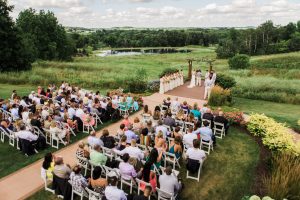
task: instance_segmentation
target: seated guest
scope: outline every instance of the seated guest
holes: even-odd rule
[[[163,101],[163,105],[167,106],[169,108],[171,104],[171,98],[169,97],[166,98],[168,99]]]
[[[117,173],[116,175],[113,171],[108,174],[108,185],[105,189],[105,196],[107,200],[127,200],[127,198],[123,190],[118,189],[117,184],[118,186],[118,182]]]
[[[85,148],[85,145],[83,141],[81,141],[78,143],[78,147],[76,151],[76,156],[80,157],[81,158],[89,158],[89,150],[88,152]],[[86,164],[85,161],[81,160],[80,161],[79,160],[80,164],[84,165]]]
[[[141,132],[140,139],[140,143],[141,145],[145,145],[146,147],[150,146],[151,139],[150,135],[148,135],[149,132],[147,128],[143,128]]]
[[[161,131],[163,134],[163,138],[167,138],[168,132],[167,128],[164,126],[163,127],[163,123],[160,119],[158,122],[158,125],[155,130],[155,135],[156,135]]]
[[[155,140],[155,148],[156,148],[160,151],[167,148],[166,141],[163,137],[163,135],[162,131],[158,131],[160,132],[156,135]]]
[[[145,105],[143,111],[142,115],[145,115],[143,114],[147,115],[152,116],[152,112],[149,110],[148,105]]]
[[[101,194],[104,194],[104,191],[105,189],[108,184],[106,179],[105,178],[101,178],[102,170],[103,169],[99,166],[96,166],[93,171],[91,178],[89,180],[89,184],[94,190],[95,191]]]
[[[144,194],[142,195],[135,195],[133,198],[133,200],[148,200],[151,195],[152,189],[152,187],[148,186],[146,186],[144,190]]]
[[[90,160],[91,164],[98,166],[101,165],[105,165],[107,161],[107,156],[105,155],[101,152],[101,148],[100,145],[95,145],[93,150],[91,151],[90,156]]]
[[[153,117],[152,115],[153,120],[157,121],[158,120],[161,118],[161,112],[157,110],[158,111],[154,111]]]
[[[188,115],[189,111],[189,107],[186,101],[185,100],[181,106],[181,107],[185,112],[186,110]]]
[[[130,144],[132,139],[137,140],[138,139],[136,134],[132,131],[133,128],[131,124],[128,128],[129,129],[125,131],[125,134],[127,138],[127,144]]]
[[[120,173],[122,177],[126,180],[130,180],[132,178],[136,178],[137,174],[135,170],[133,165],[131,165],[128,161],[130,157],[128,153],[125,153],[122,157],[123,162],[120,162],[119,167]]]
[[[133,125],[133,129],[132,129],[135,133],[139,134],[139,133],[142,128],[143,127],[141,122],[140,121],[138,117],[135,117],[134,121],[132,127]]]
[[[196,102],[193,106],[193,109],[189,112],[193,113],[195,118],[198,118],[199,122],[201,119],[201,112],[199,110],[198,105]]]
[[[88,182],[86,178],[81,174],[81,166],[77,165],[73,168],[73,171],[71,173],[69,178],[70,178],[71,185],[75,188],[76,191],[81,192],[82,192],[84,188],[88,186]]]
[[[187,118],[186,117],[184,113],[183,109],[180,109],[177,113],[175,118],[178,120],[183,121]]]
[[[221,110],[218,115],[218,117],[217,115],[214,119],[214,122],[217,122],[223,124],[225,129],[225,133],[227,134],[229,126],[229,124],[228,120],[224,117],[224,114]]]
[[[163,156],[163,152],[165,152],[164,148],[162,151],[158,152],[159,151],[155,148],[154,148],[149,152],[151,153],[147,156],[146,161],[148,161],[154,164],[157,169],[160,169],[161,164]],[[153,167],[152,165],[151,170],[154,170],[154,166]]]
[[[121,124],[120,127],[117,132],[117,137],[121,138],[125,133],[125,124]]]
[[[204,112],[205,114],[209,108],[208,107],[207,103],[205,103],[201,109],[200,111],[203,117]]]
[[[194,132],[193,134],[193,129],[191,126],[188,130],[187,135],[186,133],[183,137],[183,144],[187,147],[185,148],[190,148],[193,146],[193,142],[196,138],[197,140],[197,136]]]
[[[171,127],[171,128],[176,126],[175,119],[172,118],[172,114],[170,113],[168,113],[168,114],[164,120],[163,121],[164,124]]]
[[[173,143],[173,141],[171,141],[169,149],[169,153],[175,154],[175,155],[177,159],[181,157],[182,151],[181,142],[182,142],[180,137],[179,136],[175,138]]]
[[[172,133],[171,137],[173,138],[178,137],[182,138],[183,137],[183,133],[180,131],[180,127],[178,126],[177,126]]]
[[[214,117],[211,111],[212,110],[208,108],[206,112],[206,113],[203,114],[202,119],[205,119],[211,121],[211,126],[210,126],[212,129],[213,125]]]
[[[201,139],[207,142],[212,141],[213,141],[214,144],[216,144],[216,140],[213,134],[212,130],[209,126],[209,123],[206,121],[204,121],[203,124],[204,126],[198,129],[198,131],[200,134]]]
[[[68,145],[70,141],[70,133],[66,128],[65,130],[58,128],[56,122],[54,121],[53,120],[50,126],[50,131],[51,133],[56,135],[58,137],[62,139],[66,138],[66,141]]]
[[[129,119],[128,115],[124,115],[124,119],[121,123],[125,125],[125,127],[128,127],[132,124]]]
[[[68,164],[66,165],[64,164],[63,159],[61,156],[57,156],[56,158],[55,156],[55,165],[53,170],[53,174],[60,178],[64,179],[68,179],[72,171],[71,170],[70,164],[69,166]]]
[[[53,178],[53,174],[52,173],[54,169],[54,165],[53,156],[51,153],[47,153],[44,157],[44,161],[43,162],[42,167],[45,171],[43,172],[47,173],[44,175],[46,175],[48,179],[52,179]]]
[[[194,139],[193,142],[193,147],[188,148],[187,152],[186,153],[187,158],[190,159],[200,161],[204,161],[205,158],[206,160],[206,155],[204,151],[200,149],[200,141],[198,139]]]
[[[32,117],[31,121],[30,122],[31,125],[34,126],[38,127],[41,131],[42,129],[42,124],[40,120],[39,121],[39,117],[38,113],[35,113]]]
[[[123,135],[121,138],[119,145],[118,144],[117,149],[121,151],[127,147],[127,139],[126,135]]]
[[[44,122],[44,128],[46,129],[50,129],[50,128],[52,121],[52,117],[50,116],[48,116],[46,120]]]
[[[19,114],[19,110],[16,104],[13,104],[11,110],[10,110],[13,120],[16,120],[20,118]]]
[[[156,174],[153,170],[153,165],[155,161],[156,160],[150,159],[148,159],[145,164],[142,171],[142,177],[141,177],[144,182],[149,183],[150,183],[153,192],[156,192],[157,183],[157,179]],[[140,186],[140,187],[142,191],[145,190],[146,185],[141,183]]]
[[[176,176],[172,173],[172,169],[171,166],[167,166],[165,170],[165,174],[164,172],[159,178],[160,189],[164,191],[169,193],[176,194],[181,190],[182,186],[181,182],[179,182]],[[165,196],[166,198],[170,198],[169,196]]]
[[[178,97],[177,97],[173,100],[175,101],[172,101],[171,105],[171,109],[172,111],[177,113],[179,110],[181,106],[179,100],[178,102]]]
[[[187,120],[185,121],[192,123],[193,123],[195,122],[195,118],[193,113],[189,113],[187,117]]]
[[[157,125],[153,125],[152,121],[150,120],[146,122],[145,128],[147,128],[149,133],[154,134],[155,132],[155,128],[153,127]]]
[[[104,144],[102,140],[96,137],[96,133],[95,131],[91,131],[90,135],[87,140],[90,147],[93,148],[94,148],[95,145],[104,146]]]
[[[133,157],[139,159],[137,160],[142,160],[144,157],[144,152],[137,147],[136,144],[136,140],[133,139],[131,142],[131,146],[126,147],[126,148],[121,151],[120,151],[116,149],[114,150],[117,154],[122,156],[123,155],[126,153],[128,153],[130,157]]]
[[[114,137],[113,137],[109,135],[109,131],[106,129],[104,129],[102,133],[102,136],[99,138],[103,141],[104,147],[111,149],[115,147],[115,145],[116,141],[115,141]]]

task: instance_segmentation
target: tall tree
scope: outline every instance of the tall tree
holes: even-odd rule
[[[31,69],[31,63],[35,59],[32,52],[34,51],[31,40],[24,39],[22,34],[16,27],[12,19],[8,14],[13,10],[13,6],[8,5],[7,0],[0,0],[0,28],[1,26],[0,35],[0,71],[21,70]]]

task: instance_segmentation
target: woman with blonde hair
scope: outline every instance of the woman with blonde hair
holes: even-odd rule
[[[185,120],[185,115],[183,109],[182,108],[180,109],[179,110],[176,115],[176,119],[181,120]]]
[[[160,130],[156,136],[155,139],[155,148],[157,148],[159,152],[167,147],[165,139],[163,137],[163,132]]]
[[[137,116],[136,118],[135,116],[133,123],[133,130],[135,133],[139,133],[140,131],[143,127],[142,128],[142,124]]]

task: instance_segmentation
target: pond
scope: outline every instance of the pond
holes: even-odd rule
[[[188,53],[192,51],[188,49],[184,49],[166,48],[155,48],[149,49],[151,48],[143,49],[133,48],[135,49],[120,49],[108,50],[100,51],[100,53],[96,54],[96,55],[100,57],[113,56],[127,56],[138,55],[153,54],[157,54],[174,53]]]

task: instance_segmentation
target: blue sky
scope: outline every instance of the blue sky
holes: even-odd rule
[[[9,3],[15,5],[15,9],[12,14],[15,19],[19,12],[24,9],[30,7],[37,9],[51,10],[55,13],[59,20],[63,25],[70,26],[91,27],[96,28],[122,26],[147,27],[226,27],[256,26],[270,19],[276,24],[284,25],[291,21],[295,22],[300,20],[300,0],[212,0],[9,0]]]

